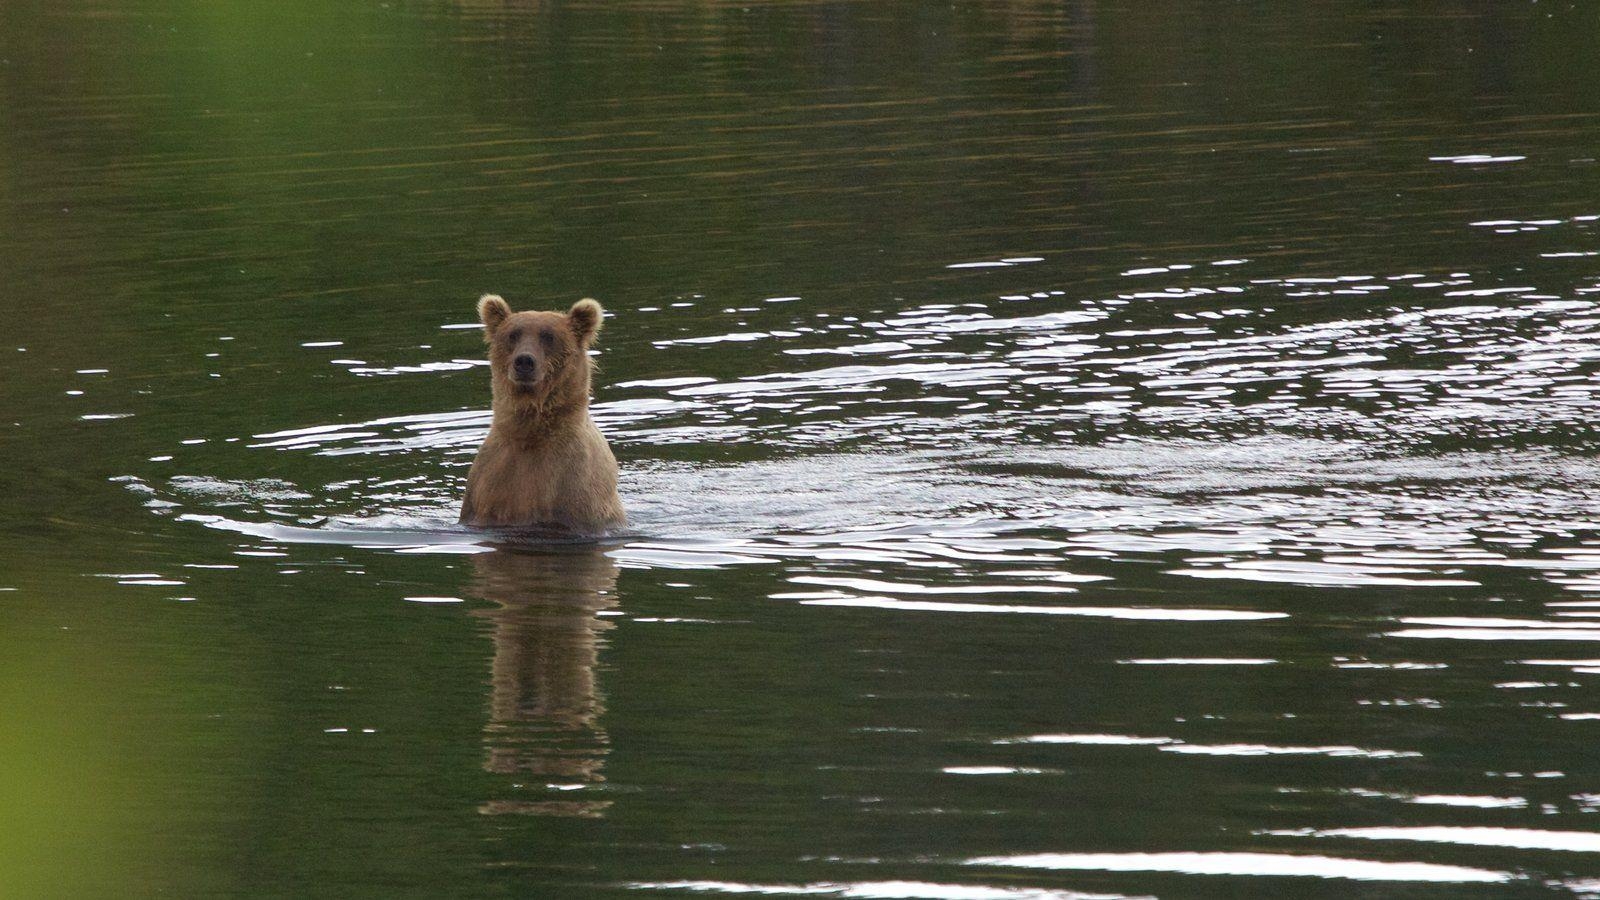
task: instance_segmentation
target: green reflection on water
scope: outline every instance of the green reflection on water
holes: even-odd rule
[[[778,349],[738,343],[682,353],[654,342],[736,328],[719,311],[802,294],[807,312],[846,316],[1062,284],[1093,297],[1141,263],[1250,256],[1281,274],[1470,270],[1516,283],[1530,245],[1485,239],[1462,223],[1507,215],[1564,217],[1594,211],[1597,8],[1241,4],[1220,9],[1139,4],[872,4],[16,3],[0,7],[0,386],[0,541],[0,703],[0,866],[20,895],[564,892],[725,871],[753,884],[859,877],[847,866],[816,877],[804,857],[875,858],[874,878],[930,878],[916,860],[1075,846],[1244,850],[1256,828],[1293,828],[1346,802],[1324,796],[1392,776],[1374,764],[1288,760],[1268,774],[1228,759],[1198,776],[1160,756],[1006,755],[989,742],[1080,720],[1157,734],[1196,707],[1226,710],[1266,740],[1294,708],[1307,732],[1427,749],[1433,769],[1399,768],[1416,792],[1452,790],[1458,776],[1509,767],[1484,736],[1515,715],[1460,683],[1329,688],[1295,667],[1338,654],[1411,596],[1363,593],[1359,612],[1319,633],[1263,628],[1248,651],[1284,661],[1278,670],[1168,678],[1107,668],[1116,657],[1216,655],[1213,639],[1186,629],[839,615],[765,602],[785,571],[619,571],[605,555],[447,557],[296,545],[277,558],[236,556],[256,543],[155,516],[113,476],[281,479],[316,492],[339,480],[415,477],[416,455],[329,458],[243,448],[262,432],[486,405],[481,369],[357,379],[336,358],[408,365],[479,355],[470,301],[486,289],[538,306],[592,293],[626,318],[606,333],[601,399],[629,379],[740,376],[795,367]],[[1597,789],[1585,741],[1541,730],[1511,752],[1515,767],[1566,771],[1570,786],[1518,788],[1574,817],[1573,794]],[[1353,715],[1351,701],[1429,690],[1468,709],[1449,729]],[[624,464],[771,459],[775,450],[703,443],[618,446]],[[1015,882],[1141,893],[1170,887],[1229,895],[1241,885],[1045,874]],[[943,767],[991,763],[1066,770],[1063,780],[953,781]],[[1477,858],[1470,848],[1443,860],[1583,875],[1593,863],[1554,855]],[[1327,608],[1324,593],[1274,585],[1247,592],[1265,608]],[[1114,602],[1157,602],[1175,587],[1139,569],[1115,586]],[[1503,647],[1437,649],[1463,674],[1506,668]],[[1018,255],[1046,256],[1039,269],[973,275],[946,265]],[[1428,159],[1447,153],[1522,154],[1526,163],[1483,172]],[[1186,588],[1197,606],[1242,603],[1237,583]],[[432,484],[460,479],[462,460],[442,453],[421,464]],[[607,612],[713,622],[608,628]],[[155,573],[182,585],[122,585],[114,574]],[[464,604],[414,604],[405,597],[459,597]],[[791,324],[761,311],[750,330]]]

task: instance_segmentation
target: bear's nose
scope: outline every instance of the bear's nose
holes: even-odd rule
[[[513,367],[516,374],[520,377],[525,377],[533,374],[536,367],[536,363],[534,357],[529,354],[522,354],[515,357],[513,361]]]

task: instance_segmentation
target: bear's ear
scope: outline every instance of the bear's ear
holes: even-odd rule
[[[497,295],[491,294],[485,294],[478,301],[477,308],[480,320],[484,326],[486,341],[511,314],[511,309],[504,299]]]
[[[581,345],[586,347],[592,343],[600,330],[603,317],[603,310],[599,303],[592,299],[585,298],[574,304],[568,314],[570,324]]]

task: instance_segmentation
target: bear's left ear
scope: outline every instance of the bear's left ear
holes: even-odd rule
[[[569,323],[581,345],[586,347],[592,344],[600,329],[603,316],[603,310],[599,303],[592,299],[585,298],[574,304],[568,314]]]

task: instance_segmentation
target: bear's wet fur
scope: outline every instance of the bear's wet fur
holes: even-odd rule
[[[463,524],[484,527],[541,528],[595,535],[625,524],[626,519],[617,490],[617,465],[608,444],[589,415],[592,364],[588,353],[601,327],[603,308],[593,299],[580,300],[566,313],[539,311],[516,312],[498,295],[484,295],[477,303],[492,372],[493,416],[491,428],[470,469],[460,520]]]

